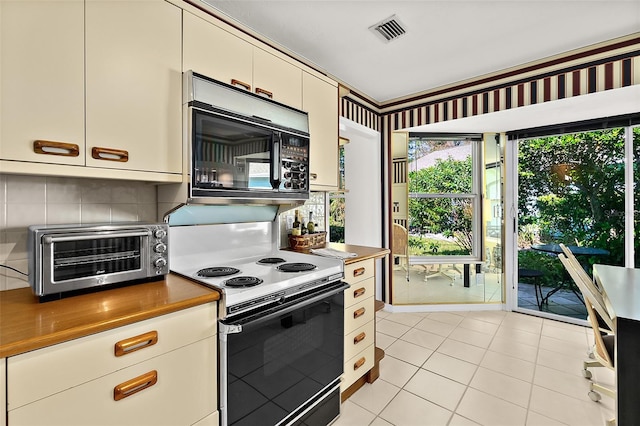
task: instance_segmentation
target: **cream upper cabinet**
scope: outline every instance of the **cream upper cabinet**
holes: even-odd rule
[[[85,160],[84,149],[84,0],[39,1],[19,0],[1,0],[0,8],[0,160],[13,160],[74,165],[84,165]],[[38,139],[58,144],[48,144],[51,155],[34,152],[34,143]]]
[[[303,102],[302,109],[309,113],[310,141],[310,181],[312,190],[326,191],[338,189],[338,92],[337,85],[329,83],[304,71],[303,74]]]
[[[254,92],[284,104],[298,109],[302,108],[302,77],[303,71],[298,67],[266,51],[256,47],[254,48],[253,63],[253,76]]]
[[[267,47],[261,48],[248,41],[201,17],[185,11],[183,18],[184,35],[183,44],[183,71],[190,70],[226,83],[234,85],[298,109],[302,107],[302,72],[301,68],[279,57],[274,53],[267,51]]]
[[[182,173],[182,158],[181,129],[182,125],[181,100],[181,9],[162,0],[126,1],[86,0],[86,164],[94,167],[177,173]]]
[[[193,71],[228,84],[245,84],[251,89],[252,81],[253,47],[250,43],[191,13],[185,11],[183,15],[183,71],[193,70]]]

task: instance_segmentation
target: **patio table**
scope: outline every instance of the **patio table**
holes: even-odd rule
[[[580,246],[567,245],[566,247],[577,257],[580,256],[607,256],[611,253],[605,249]],[[533,250],[550,253],[557,254],[563,253],[562,249],[559,244],[535,244],[531,246]],[[563,283],[561,282],[544,296],[541,303],[548,303],[549,298],[563,287]],[[576,296],[580,301],[584,303],[581,293],[577,288],[573,280],[569,280],[569,288]],[[586,266],[582,263],[583,268]]]

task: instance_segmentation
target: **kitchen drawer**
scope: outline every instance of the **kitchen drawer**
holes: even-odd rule
[[[69,426],[74,425],[165,425],[194,424],[217,410],[216,349],[217,339],[213,336],[186,346],[47,397],[8,412],[8,420],[10,425],[40,424]],[[157,373],[157,383],[137,391],[125,392],[125,397],[116,401],[116,387],[128,381],[153,372]],[[66,370],[66,366],[58,366],[59,370]],[[33,382],[31,387],[37,387],[39,383]],[[131,384],[132,388],[136,389],[136,384]]]
[[[360,327],[351,333],[350,333],[345,336],[344,345],[344,359],[348,359],[354,356],[364,348],[368,347],[370,345],[375,343],[375,321],[371,321]]]
[[[348,307],[360,301],[370,297],[374,295],[375,287],[375,278],[371,277],[353,284],[352,283],[350,288],[344,291],[344,306]]]
[[[374,309],[375,311],[374,303],[374,299],[372,296],[345,309],[344,326],[344,331],[345,335],[354,331],[365,324],[374,319]]]
[[[347,283],[352,284],[363,280],[369,278],[374,277],[375,267],[374,259],[369,259],[349,264],[344,266],[345,279],[344,279]]]
[[[7,396],[9,409],[13,409],[34,401],[159,355],[213,335],[217,334],[217,325],[216,304],[209,303],[74,340],[12,357],[8,358],[7,371],[8,389]],[[125,342],[124,347],[131,342],[135,345],[138,340],[140,349],[126,352],[123,356],[115,356],[117,342]],[[150,345],[152,337],[146,333],[157,335],[157,343]]]
[[[374,365],[375,349],[375,345],[373,343],[353,357],[345,361],[343,379],[341,385],[341,392],[343,392],[359,378],[369,371]]]

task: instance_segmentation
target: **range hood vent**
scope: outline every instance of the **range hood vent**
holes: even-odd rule
[[[406,34],[406,29],[395,14],[389,17],[373,25],[369,29],[386,43],[396,39]]]

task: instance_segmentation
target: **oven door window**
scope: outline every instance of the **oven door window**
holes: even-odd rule
[[[141,237],[113,237],[59,242],[53,243],[52,247],[53,261],[53,282],[59,282],[98,275],[124,272],[137,271],[141,270]]]
[[[193,167],[192,184],[194,188],[203,189],[256,190],[271,190],[270,177],[270,160],[272,140],[272,131],[248,123],[193,108],[192,163]]]
[[[241,333],[227,335],[228,395],[228,425],[277,424],[341,375],[343,370],[343,318],[342,293],[253,326],[249,324],[244,326]]]

